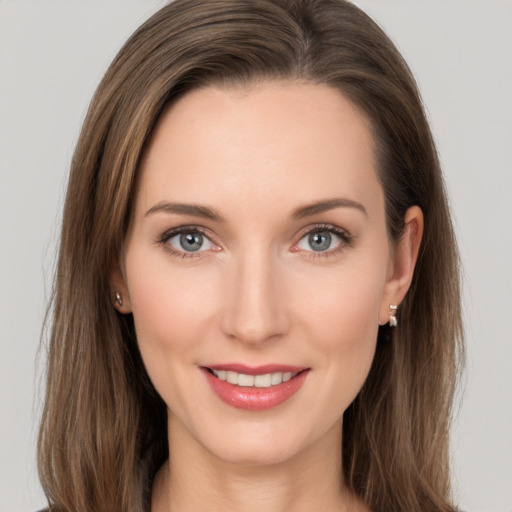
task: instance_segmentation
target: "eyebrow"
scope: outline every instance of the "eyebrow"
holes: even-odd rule
[[[221,223],[225,221],[224,217],[217,211],[208,207],[199,205],[184,203],[179,203],[163,201],[158,203],[148,210],[145,215],[146,216],[159,212],[172,213],[192,216],[212,220]]]
[[[349,208],[354,208],[362,212],[366,217],[368,216],[366,208],[361,204],[353,200],[342,198],[334,198],[332,199],[324,200],[312,203],[308,205],[300,207],[294,210],[291,217],[295,219],[300,219],[340,207]]]
[[[193,204],[162,201],[150,208],[145,215],[146,216],[159,212],[187,215],[207,219],[221,223],[225,222],[225,219],[221,213],[209,207]],[[333,209],[341,207],[348,208],[354,208],[360,211],[367,217],[367,211],[363,205],[353,200],[341,198],[335,198],[331,199],[318,201],[307,205],[296,208],[292,213],[291,217],[294,219],[301,219]]]

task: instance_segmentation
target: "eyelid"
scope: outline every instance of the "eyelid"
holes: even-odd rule
[[[354,241],[354,237],[350,232],[343,228],[330,224],[319,223],[309,226],[300,232],[301,233],[297,236],[297,240],[294,244],[291,249],[292,252],[302,252],[307,253],[307,257],[312,258],[319,258],[333,256],[344,250],[346,247],[352,247]],[[308,236],[312,233],[326,231],[334,234],[342,240],[335,248],[324,251],[305,250],[298,248],[298,244],[307,236]]]
[[[167,230],[161,235],[157,239],[156,243],[163,246],[164,249],[173,255],[184,258],[194,258],[203,256],[210,250],[218,251],[220,249],[219,245],[214,242],[208,230],[200,226],[194,225],[185,225],[179,226]],[[176,236],[185,233],[199,233],[209,241],[214,247],[206,250],[190,251],[185,251],[177,249],[167,243],[168,241]]]
[[[354,242],[354,237],[350,232],[345,229],[335,225],[322,223],[318,223],[309,226],[300,231],[295,242],[291,248],[291,252],[302,252],[307,253],[307,257],[312,259],[333,256],[347,248],[352,246]],[[199,233],[205,237],[214,247],[213,251],[217,252],[223,249],[213,240],[209,230],[201,226],[195,225],[182,225],[167,230],[157,239],[156,243],[163,246],[165,250],[176,256],[184,258],[193,258],[202,257],[212,249],[193,251],[182,251],[174,248],[167,243],[172,237],[185,233]],[[321,232],[326,231],[334,234],[340,238],[341,242],[333,249],[322,251],[306,250],[298,248],[298,245],[303,238],[315,232]]]

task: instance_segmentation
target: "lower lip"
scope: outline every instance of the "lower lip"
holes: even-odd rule
[[[294,395],[302,386],[310,370],[303,371],[288,381],[283,383],[265,388],[249,387],[243,387],[231,384],[216,377],[203,367],[202,369],[211,388],[214,392],[222,401],[231,406],[240,409],[252,411],[260,411],[269,409],[278,406]]]

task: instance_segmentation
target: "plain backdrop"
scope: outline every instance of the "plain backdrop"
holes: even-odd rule
[[[458,503],[467,512],[512,512],[512,504],[512,138],[512,2],[508,0],[400,0],[362,0],[357,2],[384,27],[406,58],[418,80],[439,149],[450,194],[464,265],[464,303],[468,350],[468,365],[453,429],[454,484]],[[140,23],[165,2],[154,0],[33,0],[0,1],[0,512],[33,511],[45,504],[35,470],[35,442],[42,387],[40,381],[44,358],[36,358],[42,322],[50,287],[68,167],[89,100],[100,78],[122,43]]]

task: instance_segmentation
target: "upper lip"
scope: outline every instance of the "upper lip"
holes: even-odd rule
[[[242,364],[234,363],[236,364],[223,364],[205,365],[202,367],[217,371],[232,371],[238,373],[249,375],[260,375],[280,372],[287,373],[285,372],[298,373],[309,368],[301,366],[278,364],[269,364],[257,366],[249,366]]]

